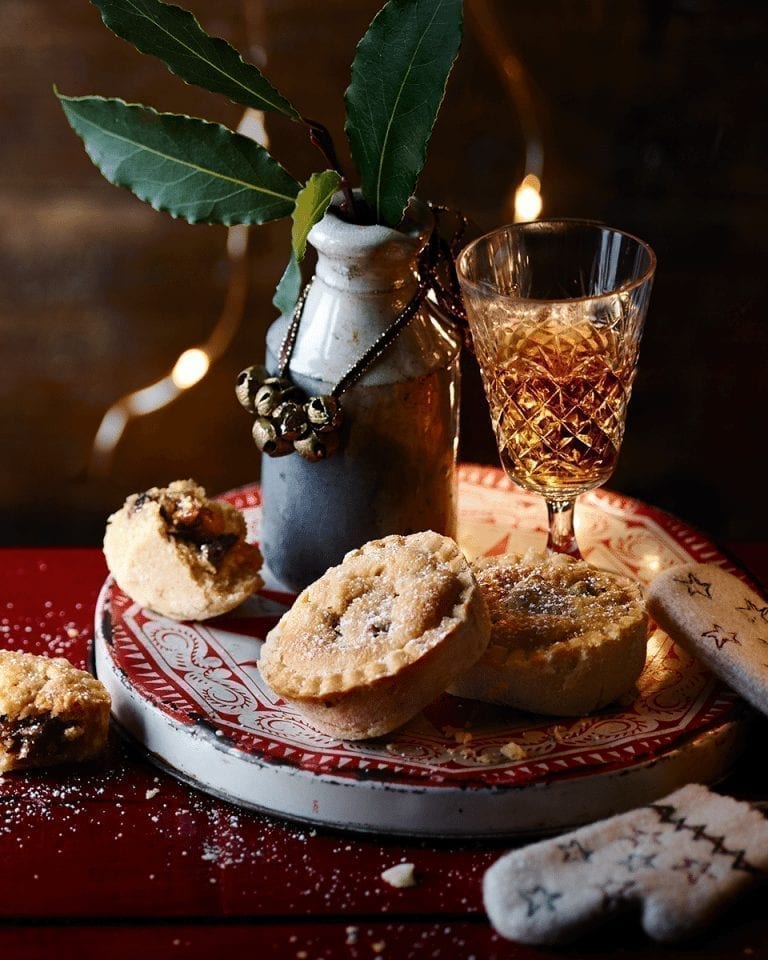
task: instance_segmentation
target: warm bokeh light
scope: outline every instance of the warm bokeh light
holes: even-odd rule
[[[661,568],[661,559],[656,553],[646,555],[643,559],[645,568],[652,574],[654,575],[660,572]]]
[[[207,353],[199,348],[191,348],[184,351],[179,357],[171,373],[171,378],[175,386],[182,390],[192,387],[202,379],[208,371],[210,364],[210,359]]]
[[[542,210],[541,186],[539,178],[533,174],[527,174],[521,182],[516,191],[514,205],[516,222],[529,222],[538,218]]]

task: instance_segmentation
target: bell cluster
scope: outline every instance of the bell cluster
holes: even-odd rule
[[[332,394],[308,397],[286,377],[271,376],[265,367],[256,365],[246,368],[237,377],[235,390],[238,401],[255,418],[252,433],[257,448],[268,456],[279,457],[296,452],[309,461],[325,460],[336,451],[340,443],[339,430],[342,418],[340,402]]]

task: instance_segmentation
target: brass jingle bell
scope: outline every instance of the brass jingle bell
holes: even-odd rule
[[[252,435],[255,443],[260,452],[273,457],[285,456],[293,451],[292,443],[279,436],[275,424],[266,417],[256,417],[252,429]]]
[[[268,376],[256,394],[255,401],[256,413],[260,416],[272,416],[277,406],[284,401],[291,400],[302,403],[304,396],[303,392],[287,378],[275,376]]]
[[[338,434],[333,432],[318,435],[314,430],[310,430],[305,437],[294,442],[294,448],[303,458],[311,462],[315,462],[327,459],[337,450],[340,442]]]
[[[271,417],[273,423],[276,427],[278,435],[286,440],[293,442],[306,434],[309,427],[304,407],[299,403],[289,400],[283,402],[273,410]]]
[[[313,429],[321,434],[335,430],[341,423],[343,415],[339,401],[333,395],[319,395],[310,398],[304,407],[307,418]]]
[[[252,414],[256,414],[255,397],[258,389],[269,376],[267,369],[262,365],[253,365],[239,372],[236,380],[235,393],[238,400],[245,410]]]
[[[283,396],[283,392],[275,378],[270,378],[260,386],[255,395],[254,401],[255,413],[261,417],[270,417],[282,401]]]

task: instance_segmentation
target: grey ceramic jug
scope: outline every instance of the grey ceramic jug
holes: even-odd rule
[[[429,528],[455,537],[456,519],[456,460],[458,429],[460,336],[424,305],[362,378],[340,397],[344,414],[340,449],[326,460],[311,463],[296,454],[262,460],[262,511],[259,538],[267,565],[278,580],[293,590],[300,590],[342,559],[346,552],[368,541],[394,533],[406,534]],[[402,229],[348,223],[332,208],[310,233],[309,242],[317,251],[316,272],[306,301],[290,364],[289,377],[310,396],[327,394],[411,299],[417,284],[414,272],[417,256],[433,225],[428,206],[412,201]],[[268,330],[266,366],[273,373],[290,318],[282,316]]]

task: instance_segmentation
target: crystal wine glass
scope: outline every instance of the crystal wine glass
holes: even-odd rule
[[[502,464],[508,475],[523,487],[544,497],[548,508],[548,550],[580,557],[572,522],[577,495],[604,483],[613,472],[621,445],[656,261],[651,247],[634,237],[596,222],[581,220],[543,220],[501,227],[469,244],[458,257],[457,269],[475,349],[491,413]]]

